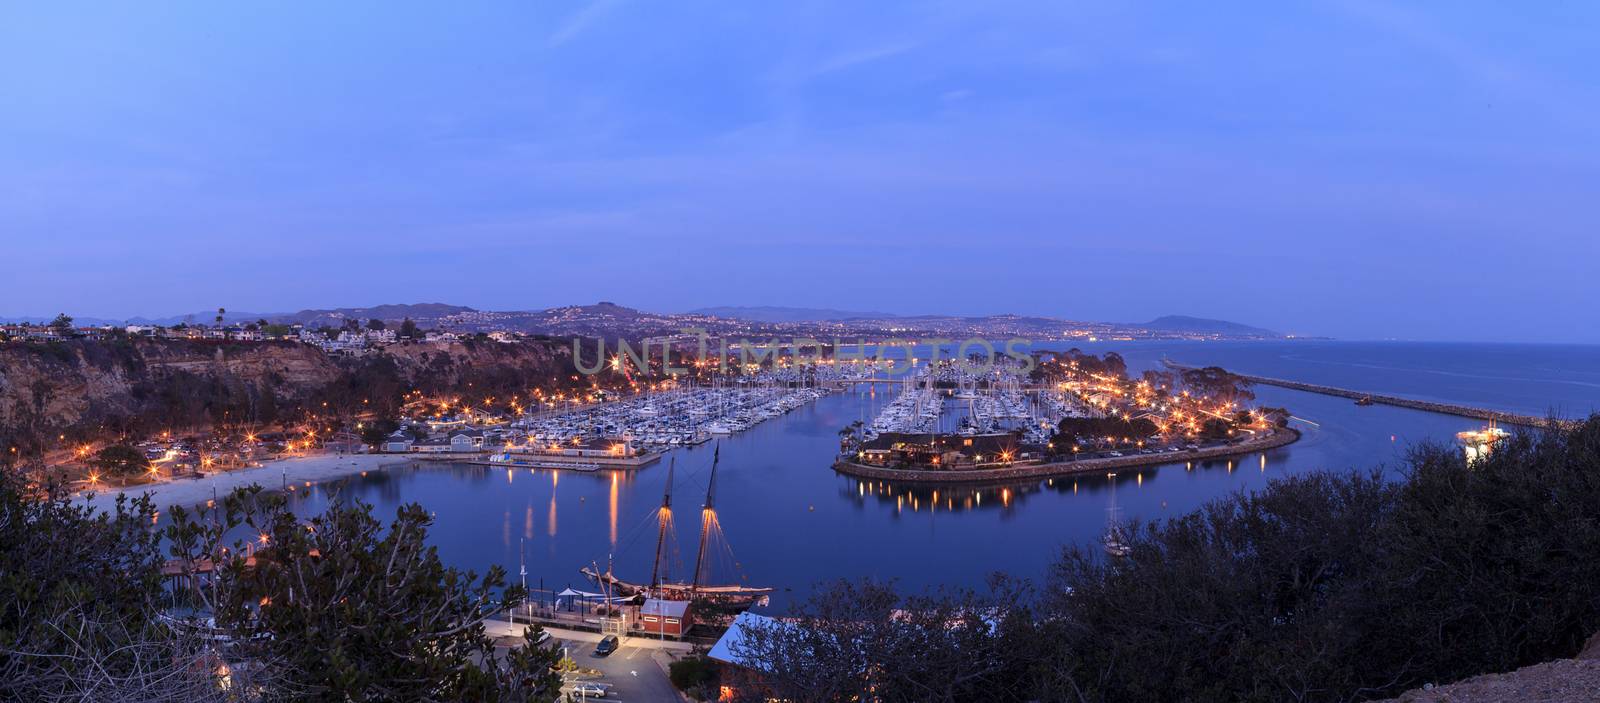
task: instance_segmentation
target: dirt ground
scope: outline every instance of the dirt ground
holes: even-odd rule
[[[1392,703],[1588,703],[1600,700],[1600,633],[1591,639],[1576,659],[1551,661],[1504,673],[1483,675],[1452,684],[1410,691],[1394,699]]]

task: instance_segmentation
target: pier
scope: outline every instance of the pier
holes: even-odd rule
[[[1553,422],[1557,427],[1575,423],[1554,418],[1512,413],[1463,405],[1435,402],[1371,393],[1335,387],[1254,375],[1233,373],[1249,382],[1373,403],[1526,427],[1537,428],[1549,426]],[[1163,360],[1165,366],[1178,370],[1191,370],[1199,367]]]

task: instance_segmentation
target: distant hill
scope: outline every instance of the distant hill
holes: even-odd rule
[[[443,318],[450,315],[473,311],[473,308],[437,303],[387,304],[364,308],[307,309],[296,312],[260,312],[228,311],[223,316],[226,323],[246,323],[264,319],[273,323],[338,326],[345,319],[377,319],[399,321],[409,317],[415,320]],[[212,324],[216,316],[214,309],[187,314],[153,318],[137,317],[118,322],[151,325],[173,325],[181,323]],[[102,324],[89,318],[81,318],[79,324]]]
[[[722,318],[774,323],[783,322],[833,321],[856,319],[885,319],[898,317],[897,315],[879,312],[857,312],[831,309],[770,306],[721,306],[696,309],[686,314],[693,315],[708,315]]]
[[[400,321],[406,318],[417,320],[434,320],[464,313],[474,312],[474,308],[440,303],[420,303],[416,304],[388,304],[357,308],[340,308],[324,310],[303,310],[293,313],[270,315],[266,318],[273,322],[296,323],[311,325],[339,323],[346,319],[378,319],[388,321]]]
[[[1157,318],[1147,323],[1127,323],[1128,327],[1160,331],[1208,334],[1221,334],[1233,336],[1247,336],[1280,337],[1279,333],[1265,329],[1228,321],[1177,315],[1170,315]]]
[[[768,306],[720,306],[703,308],[682,314],[652,313],[602,301],[596,304],[566,306],[537,310],[494,311],[441,303],[394,304],[326,309],[311,309],[288,313],[227,312],[223,319],[231,324],[260,320],[317,327],[341,327],[352,321],[379,319],[394,325],[409,317],[422,329],[439,329],[466,332],[517,331],[555,336],[645,337],[680,334],[684,329],[700,329],[712,334],[819,333],[836,334],[844,331],[871,336],[893,333],[966,336],[1001,335],[1056,339],[1078,333],[1113,338],[1198,338],[1275,339],[1283,336],[1265,329],[1227,321],[1175,315],[1160,317],[1147,323],[1112,323],[1007,314],[972,316],[944,315],[905,315],[820,308]],[[139,324],[213,323],[214,310],[157,319],[134,318],[125,322]],[[94,325],[109,322],[91,318],[78,318],[79,325]],[[48,317],[21,318],[37,324],[49,322]]]

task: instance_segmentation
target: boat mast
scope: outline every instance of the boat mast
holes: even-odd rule
[[[706,498],[702,511],[701,531],[695,569],[691,589],[693,591],[697,591],[700,584],[703,561],[711,523],[714,518],[714,496],[715,474],[720,458],[720,441],[716,446],[713,463],[710,474]]]
[[[659,525],[658,538],[650,585],[652,590],[656,589],[660,582],[660,565],[663,545],[671,518],[671,493],[675,463],[675,457],[673,457],[669,465],[663,500],[659,515]]]

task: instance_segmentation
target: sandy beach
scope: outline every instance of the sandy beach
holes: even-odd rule
[[[402,455],[380,455],[347,454],[301,457],[268,462],[261,466],[225,472],[201,479],[183,479],[116,489],[80,493],[78,497],[99,510],[112,510],[117,496],[125,494],[132,498],[148,493],[152,496],[157,508],[164,511],[171,505],[194,506],[226,494],[235,488],[258,484],[269,490],[279,490],[286,481],[291,484],[329,480],[380,468],[407,464],[412,460]]]

